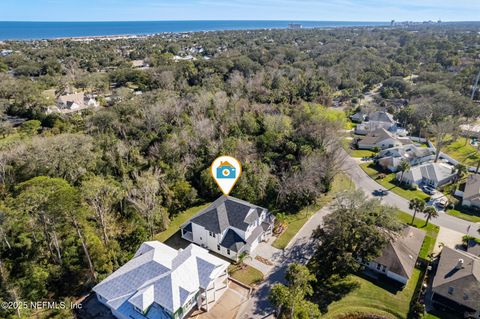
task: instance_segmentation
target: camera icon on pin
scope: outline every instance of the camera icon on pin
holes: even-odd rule
[[[216,175],[217,179],[235,179],[236,177],[236,169],[233,165],[226,161],[225,162],[221,162],[219,167],[216,168]]]

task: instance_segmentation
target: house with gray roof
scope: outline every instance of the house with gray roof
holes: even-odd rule
[[[379,152],[376,157],[375,162],[383,168],[388,170],[392,172],[396,172],[401,162],[404,161],[408,162],[410,166],[414,166],[422,164],[433,160],[435,156],[435,151],[433,148],[429,148],[419,147],[412,144],[408,144],[386,149]]]
[[[407,138],[403,137],[399,137],[383,128],[379,128],[374,131],[368,133],[365,137],[360,139],[356,142],[358,149],[366,149],[371,150],[377,148],[382,150],[388,148],[399,147],[403,145],[412,144],[411,140]]]
[[[260,242],[268,240],[272,234],[274,223],[274,216],[267,209],[230,196],[221,196],[209,206],[198,213],[183,225],[181,227],[182,238],[213,251],[233,260],[237,260],[240,253],[251,253]]]
[[[480,174],[471,174],[473,175],[469,175],[465,184],[465,188],[462,195],[462,205],[465,206],[469,207],[473,206],[479,208],[480,208]]]
[[[431,299],[434,306],[445,307],[459,314],[463,314],[467,318],[480,318],[480,258],[466,252],[450,248],[445,246],[440,255],[437,268],[432,285],[432,295]]]
[[[121,319],[182,319],[195,307],[208,311],[227,289],[228,281],[227,269],[230,263],[211,254],[204,248],[191,244],[185,250],[177,250],[157,241],[150,241],[142,244],[135,254],[133,258],[93,288],[98,300],[110,309],[114,317]]]
[[[396,237],[391,240],[382,251],[381,255],[372,261],[365,263],[365,265],[368,269],[392,279],[402,284],[406,284],[412,275],[425,237],[425,232],[414,227],[406,226]]]
[[[457,176],[455,171],[452,166],[445,163],[427,163],[412,167],[407,171],[403,174],[403,178],[401,172],[397,173],[396,178],[398,180],[402,179],[402,182],[411,185],[413,184],[431,186],[429,187],[437,188],[447,184],[453,182]]]

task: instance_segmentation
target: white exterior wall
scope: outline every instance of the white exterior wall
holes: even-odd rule
[[[192,223],[192,227],[193,241],[194,242],[199,245],[204,247],[208,247],[207,243],[207,239],[208,233],[205,229],[205,228],[201,226],[194,223]]]
[[[397,274],[387,270],[387,277],[388,277],[403,284],[406,284],[408,282],[408,278],[406,278]]]

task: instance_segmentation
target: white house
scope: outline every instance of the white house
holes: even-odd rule
[[[406,129],[399,127],[397,122],[393,119],[393,115],[387,112],[383,111],[377,111],[369,114],[364,118],[365,122],[361,121],[355,128],[354,133],[360,135],[366,135],[369,133],[382,128],[395,134],[398,136],[406,137],[408,133]],[[352,120],[357,120],[357,121],[361,120],[358,112]]]
[[[392,172],[396,172],[400,163],[403,161],[406,161],[412,166],[418,165],[423,163],[428,162],[433,160],[435,156],[435,150],[432,148],[428,148],[418,147],[412,144],[408,144],[397,147],[389,148],[381,151],[377,154],[376,159],[377,164],[384,168],[389,170]]]
[[[480,208],[480,174],[473,174],[468,176],[463,193],[462,198],[462,205],[468,207],[472,206]]]
[[[402,146],[406,144],[412,144],[411,140],[407,138],[399,137],[383,128],[380,128],[376,130],[368,133],[366,137],[362,138],[357,141],[357,147],[360,149],[366,149],[371,150],[376,148],[383,149]]]
[[[110,309],[115,317],[119,319],[182,319],[196,306],[208,311],[227,289],[228,279],[227,270],[229,263],[211,254],[206,250],[193,244],[189,245],[185,250],[176,250],[158,241],[144,242],[137,251],[133,258],[93,288],[98,300]]]
[[[383,250],[381,255],[374,260],[364,264],[367,268],[373,271],[384,275],[403,284],[406,284],[413,273],[418,257],[421,248],[425,237],[425,232],[416,228],[407,225],[401,232],[397,238],[391,240]]]
[[[76,93],[74,94],[69,94],[61,96],[57,99],[57,107],[58,111],[64,113],[73,112],[88,108],[95,107],[95,108],[99,106],[99,104],[96,99],[89,95],[85,95],[84,93]]]
[[[269,213],[267,209],[260,207],[239,199],[229,196],[222,196],[206,208],[201,211],[187,222],[181,226],[182,238],[190,241],[233,260],[237,260],[238,256],[242,253],[251,253],[261,241],[268,240],[272,233],[274,224],[274,216]]]
[[[427,163],[412,167],[407,171],[403,174],[403,178],[402,182],[412,185],[413,184],[421,185],[421,184],[435,188],[440,187],[447,184],[452,182],[457,176],[452,166],[445,163]],[[402,172],[398,172],[396,176],[397,180],[400,180],[402,177]]]

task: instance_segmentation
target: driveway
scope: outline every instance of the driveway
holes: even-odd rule
[[[323,223],[323,218],[331,212],[329,207],[324,207],[312,216],[304,225],[284,250],[278,250],[272,257],[275,262],[265,280],[254,293],[251,298],[246,304],[243,311],[240,311],[237,317],[238,319],[265,318],[273,317],[272,315],[274,308],[268,300],[268,295],[272,286],[276,283],[285,283],[285,273],[287,268],[290,263],[306,263],[314,253],[315,249],[311,236],[314,230]]]
[[[232,319],[236,318],[237,314],[242,307],[248,299],[249,294],[249,290],[247,288],[243,287],[232,281],[229,281],[228,288],[223,294],[217,302],[210,310],[209,312],[199,311],[195,311],[191,314],[189,318],[196,319]]]

